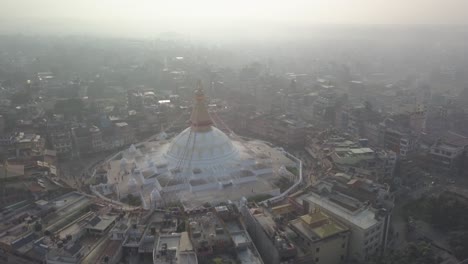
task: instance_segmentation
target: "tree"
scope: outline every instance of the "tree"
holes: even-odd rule
[[[430,244],[423,242],[418,243],[413,243],[409,244],[405,250],[401,251],[396,251],[388,253],[383,256],[376,256],[371,259],[368,263],[373,264],[426,264],[435,264],[439,262],[434,253],[432,249]]]
[[[26,91],[19,91],[15,93],[10,98],[13,105],[20,105],[28,103],[31,99],[31,94]]]
[[[463,231],[465,232],[452,234],[449,239],[449,244],[455,256],[459,259],[467,259],[468,257],[468,231]]]
[[[36,222],[34,226],[34,230],[37,232],[41,231],[42,229],[42,225],[38,222]]]
[[[54,107],[56,113],[58,113],[62,114],[67,118],[71,118],[75,117],[80,118],[82,117],[82,112],[84,108],[84,104],[82,100],[80,99],[75,98],[71,98],[69,99],[63,100],[56,102],[55,106]]]

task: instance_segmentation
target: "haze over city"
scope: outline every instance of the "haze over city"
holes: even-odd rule
[[[468,1],[462,0],[249,0],[152,1],[148,0],[0,0],[0,264],[235,264],[468,264]]]
[[[185,34],[194,35],[212,33],[229,36],[231,30],[260,33],[264,30],[270,32],[270,37],[274,37],[274,32],[279,31],[280,35],[289,30],[298,30],[297,35],[307,34],[307,28],[314,25],[466,25],[468,21],[468,3],[463,0],[415,0],[411,1],[357,0],[350,1],[336,0],[294,0],[290,1],[270,0],[242,1],[188,0],[181,1],[119,0],[104,0],[62,1],[58,0],[30,1],[26,0],[8,1],[3,0],[0,12],[1,18],[0,32],[42,34],[95,34],[119,36],[148,37],[163,32],[174,31]]]

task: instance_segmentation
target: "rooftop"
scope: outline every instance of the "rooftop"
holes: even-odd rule
[[[106,229],[112,224],[114,223],[117,218],[117,216],[111,215],[101,216],[103,217],[96,216],[90,220],[88,225],[87,228],[90,229],[98,230],[102,231]]]
[[[336,222],[326,214],[318,210],[317,212],[302,216],[297,219],[290,221],[292,228],[300,232],[311,240],[317,240],[326,238],[349,230],[344,226]]]
[[[358,208],[355,210],[351,210],[336,200],[331,200],[327,198],[314,193],[311,193],[302,198],[302,199],[310,202],[331,213],[332,214],[344,219],[359,227],[363,229],[367,229],[377,224],[376,215],[372,209],[367,206]]]

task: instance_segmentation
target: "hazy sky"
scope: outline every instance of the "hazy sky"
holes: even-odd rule
[[[280,0],[132,0],[0,0],[0,30],[3,22],[4,27],[14,27],[16,23],[24,28],[37,26],[36,21],[47,21],[48,25],[56,23],[58,27],[65,27],[68,21],[80,21],[90,27],[99,20],[98,27],[112,27],[130,30],[143,21],[154,24],[174,30],[178,28],[197,27],[205,28],[227,26],[244,21],[248,25],[263,24],[273,22],[295,24],[468,24],[468,0]]]

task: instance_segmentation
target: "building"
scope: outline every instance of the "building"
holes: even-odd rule
[[[186,231],[182,233],[164,234],[159,236],[153,255],[153,264],[190,264],[192,263],[197,264],[198,262],[197,257],[194,251],[189,237]]]
[[[237,209],[233,204],[218,206],[206,212],[201,212],[190,213],[189,217],[192,221],[189,225],[188,229],[190,239],[193,245],[194,252],[196,252],[198,260],[203,263],[210,263],[220,256],[233,255],[232,261],[236,260],[240,263],[251,264],[263,264],[263,263],[249,235],[239,220],[240,215]]]
[[[348,228],[341,224],[340,224],[324,213],[320,211],[316,211],[302,216],[289,222],[289,227],[298,235],[298,239],[303,247],[307,247],[313,258],[315,263],[338,264],[343,263],[347,260],[349,232]]]
[[[282,115],[277,117],[273,119],[271,126],[269,129],[270,134],[269,137],[272,141],[280,145],[290,147],[299,147],[304,145],[306,135],[310,127],[310,125],[304,122],[290,118],[286,116]]]
[[[302,146],[305,141],[305,137],[311,126],[303,121],[297,120],[286,115],[282,115],[274,116],[267,114],[256,113],[256,114],[248,118],[246,126],[248,132],[253,135],[278,144],[282,146],[293,147]]]
[[[462,173],[463,161],[464,156],[468,148],[468,137],[466,137],[450,131],[447,131],[446,133],[437,139],[435,141],[429,148],[428,153],[429,158],[428,160],[429,164],[427,164],[430,168],[438,172],[444,173],[451,172],[458,174]]]
[[[331,131],[323,131],[315,136],[309,137],[306,144],[306,150],[315,160],[319,161],[322,166],[322,171],[341,172],[351,175],[360,175],[367,178],[375,180],[385,178],[392,178],[398,156],[392,151],[386,151],[382,149],[365,147],[369,141],[362,139],[358,141],[349,139],[345,135]]]
[[[144,95],[142,92],[135,90],[129,90],[127,94],[127,101],[128,109],[131,110],[135,110],[139,111],[143,110],[144,106]]]
[[[385,149],[391,150],[397,154],[400,159],[405,159],[414,152],[417,148],[417,143],[418,135],[413,132],[410,128],[410,121],[409,116],[405,115],[397,115],[399,116],[394,116],[383,121],[381,125],[383,126],[384,133],[383,137],[384,143],[383,145]]]
[[[108,233],[115,223],[117,218],[117,216],[112,216],[108,215],[110,216],[96,216],[90,220],[88,224],[85,228],[87,233],[93,235],[100,236],[100,237]]]
[[[371,256],[383,252],[387,245],[390,225],[391,213],[393,206],[393,199],[389,191],[387,186],[377,184],[372,181],[354,178],[341,174],[336,175],[320,181],[313,186],[310,192],[293,199],[292,203],[301,208],[306,212],[313,213],[320,211],[332,217],[345,226],[350,230],[348,252],[349,259],[354,259],[360,261],[365,261]]]
[[[47,129],[48,139],[53,148],[57,153],[58,157],[71,157],[73,150],[73,143],[71,131],[69,125],[64,122],[56,121],[58,122],[51,122],[47,123]]]
[[[352,175],[360,175],[374,180],[393,177],[393,173],[395,168],[397,158],[395,153],[391,151],[378,150],[378,151],[368,148],[350,148],[342,147],[344,148],[337,147],[329,156],[334,165],[339,171]]]
[[[129,145],[135,142],[135,134],[134,129],[125,122],[118,122],[114,124],[114,147],[119,147]]]
[[[21,132],[15,134],[10,143],[9,149],[16,159],[22,160],[37,159],[44,154],[45,146],[45,139],[39,135],[35,134],[28,134]]]
[[[265,263],[274,264],[284,263],[297,261],[298,259],[307,260],[308,258],[304,256],[298,248],[284,233],[280,232],[279,228],[272,216],[265,208],[251,207],[247,204],[244,204],[240,209],[248,231],[262,258]]]
[[[104,146],[102,134],[100,129],[96,126],[91,126],[89,129],[89,133],[91,145],[91,148],[93,152],[98,152],[103,150],[104,148]]]
[[[77,155],[81,155],[98,152],[104,150],[104,145],[103,143],[101,130],[96,126],[89,126],[91,127],[84,126],[72,128],[72,135],[75,151]]]

